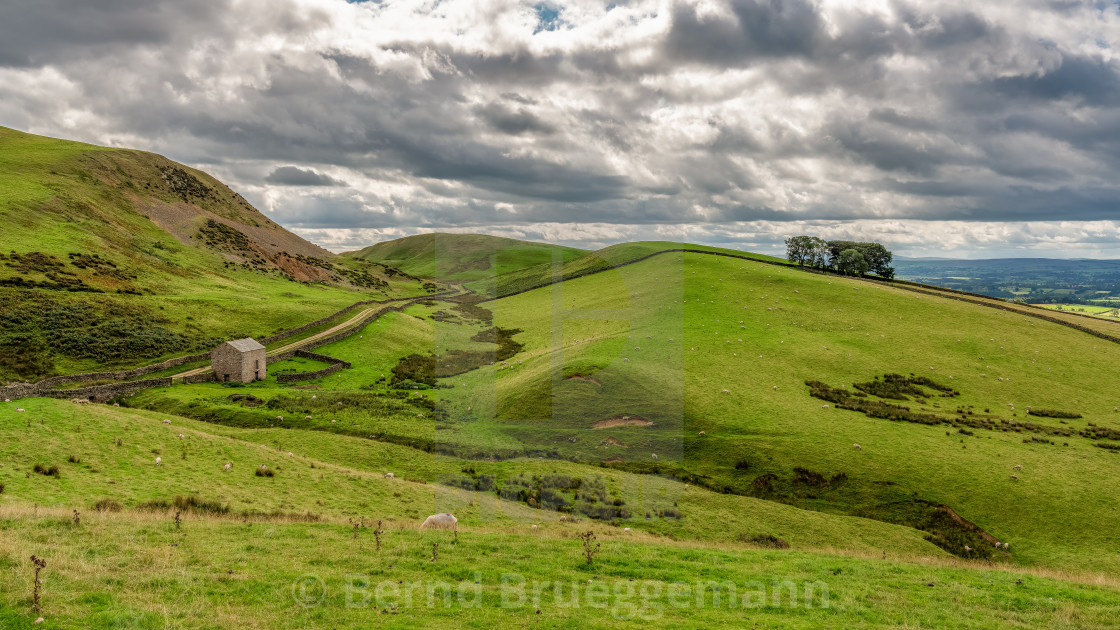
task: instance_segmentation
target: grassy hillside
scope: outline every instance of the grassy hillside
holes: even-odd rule
[[[709,246],[661,241],[644,241],[613,245],[584,255],[559,265],[545,263],[506,273],[495,279],[492,290],[486,291],[486,287],[473,287],[492,296],[506,296],[521,292],[553,282],[575,278],[633,262],[669,249],[685,249],[752,257],[757,260],[786,263],[784,259],[737,250]]]
[[[416,235],[379,243],[361,250],[344,254],[348,257],[380,263],[398,268],[414,276],[438,279],[442,281],[467,282],[485,280],[501,274],[541,264],[551,264],[554,258],[564,263],[587,253],[583,250],[555,245],[477,234],[428,233]]]
[[[355,368],[320,383],[319,398],[361,392],[366,404],[383,404],[401,391],[389,383],[410,353],[446,361],[455,351],[494,351],[493,344],[471,340],[492,325],[510,331],[522,347],[511,358],[482,360],[471,370],[435,381],[442,387],[412,393],[432,402],[424,418],[364,413],[357,407],[315,413],[316,429],[372,434],[378,439],[477,460],[529,455],[603,464],[615,470],[666,475],[720,491],[761,498],[829,513],[858,515],[918,527],[959,555],[975,555],[983,535],[958,530],[936,506],[945,505],[1012,549],[983,555],[1029,565],[1117,571],[1118,557],[1100,551],[1114,544],[1120,531],[1098,524],[1112,522],[1120,504],[1100,480],[1112,474],[1120,456],[1112,447],[1120,436],[1114,388],[1120,351],[1115,344],[1051,323],[941,297],[919,295],[885,285],[700,254],[671,253],[625,267],[486,303],[493,321],[468,317],[471,310],[438,303],[395,315],[324,351],[355,363]],[[268,411],[249,412],[213,384],[139,394],[135,402],[237,426],[254,426]],[[877,418],[813,397],[807,380],[851,392],[846,407],[864,400],[909,408]],[[267,382],[251,385],[254,395],[289,414],[311,409],[312,390],[298,391]],[[880,397],[888,373],[926,378],[956,395],[914,384],[903,400]],[[1027,406],[1081,415],[1073,419],[1029,415]],[[856,383],[873,392],[860,398]]]
[[[222,183],[201,172],[149,153],[107,148],[41,137],[0,128],[0,382],[37,379],[52,374],[134,365],[206,348],[229,336],[263,336],[313,320],[354,302],[369,297],[424,294],[423,282],[391,269],[335,256],[277,226]]]
[[[557,523],[556,515],[482,492],[455,490],[433,481],[457,473],[461,463],[416,455],[406,447],[294,428],[239,429],[174,417],[138,410],[37,399],[0,405],[0,566],[0,620],[15,628],[43,614],[47,627],[230,627],[265,628],[364,623],[375,613],[390,627],[452,621],[470,627],[527,622],[594,627],[629,627],[660,620],[732,627],[746,614],[756,623],[786,627],[833,625],[940,627],[966,619],[971,627],[1106,627],[1117,610],[1119,586],[1108,580],[1064,580],[1041,573],[1020,573],[952,560],[909,528],[803,510],[762,500],[718,494],[667,480],[567,462],[523,460],[472,464],[507,481],[522,473],[600,477],[627,496],[673,494],[683,513],[681,519],[657,519],[632,532],[592,521]],[[426,605],[424,585],[430,580],[479,588],[480,606],[467,608],[453,595],[449,607]],[[461,533],[415,531],[424,515],[450,509],[460,518]],[[388,590],[377,608],[373,589],[388,578],[395,583],[423,581],[414,604]],[[42,613],[31,612],[31,554],[44,558]],[[593,530],[601,546],[591,567],[586,565],[576,533]],[[502,578],[529,580],[523,604],[508,594],[502,605]],[[769,533],[789,541],[794,550],[765,550],[751,538]],[[595,582],[608,585],[605,606],[593,605],[583,590]],[[370,600],[362,605],[360,582],[346,599],[347,575],[368,580]],[[296,582],[313,575],[326,590],[322,602]],[[548,585],[533,602],[533,580],[565,584],[560,599]],[[693,588],[686,597],[668,600],[668,588]],[[571,588],[580,588],[581,606],[570,606]],[[384,530],[379,550],[372,529],[378,520]],[[254,474],[264,464],[273,476]]]
[[[48,558],[48,623],[67,628],[105,625],[291,627],[362,624],[373,613],[386,626],[446,624],[623,627],[656,621],[738,627],[746,617],[761,627],[1109,627],[1117,610],[1117,498],[1108,483],[1120,459],[1120,400],[1114,400],[1120,347],[1089,334],[1023,315],[877,283],[710,255],[677,252],[484,303],[434,300],[384,316],[355,335],[320,350],[355,366],[319,381],[279,384],[275,374],[320,367],[305,358],[273,364],[270,379],[246,385],[207,383],[145,391],[119,401],[121,408],[31,398],[0,405],[0,563],[0,619],[22,624],[33,618],[29,593],[30,553]],[[665,593],[670,583],[717,579],[742,591],[781,580],[828,585],[830,606],[662,606],[644,618],[613,598],[605,609],[560,606],[547,594],[540,604],[502,608],[501,575],[512,572],[533,580],[605,584],[624,599],[628,583]],[[481,588],[482,608],[408,606],[396,599],[378,607],[346,607],[346,574],[399,582],[438,580]],[[598,258],[617,264],[680,244],[646,243],[616,247]],[[305,574],[323,579],[324,602],[304,609],[292,584]],[[416,532],[425,514],[455,512],[464,532]],[[594,564],[587,568],[576,534],[591,529],[603,543]],[[386,529],[380,553],[365,519]],[[92,507],[102,499],[120,504],[120,512],[97,513]],[[997,552],[985,535],[1011,545]],[[121,579],[103,581],[111,566]]]

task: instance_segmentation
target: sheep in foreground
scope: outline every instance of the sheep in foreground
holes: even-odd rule
[[[440,529],[457,531],[457,519],[451,513],[444,513],[440,514],[435,514],[427,517],[420,527],[421,530],[432,529]]]

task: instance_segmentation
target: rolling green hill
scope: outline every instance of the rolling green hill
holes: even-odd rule
[[[623,628],[655,620],[551,603],[509,610],[500,606],[500,574],[513,571],[535,580],[621,584],[650,579],[650,589],[700,579],[745,584],[784,579],[826,583],[834,606],[661,608],[665,623],[737,626],[745,616],[764,627],[1108,627],[1116,613],[1120,502],[1109,484],[1120,464],[1120,415],[1114,385],[1120,373],[1120,345],[1058,323],[893,284],[828,275],[727,256],[743,254],[676,243],[635,243],[569,260],[555,284],[542,267],[517,269],[497,278],[516,291],[497,299],[470,296],[426,301],[379,320],[320,351],[352,363],[353,368],[316,381],[278,384],[275,375],[318,367],[306,358],[274,363],[268,379],[246,385],[204,383],[149,390],[117,400],[121,408],[29,398],[0,405],[0,567],[0,621],[28,622],[30,553],[48,558],[57,627],[110,625],[206,627],[197,610],[221,609],[221,626],[261,627],[358,624],[376,613],[389,627],[454,622],[467,627],[522,624]],[[485,594],[482,609],[400,606],[346,607],[345,574],[400,581],[478,582]],[[306,574],[322,577],[328,590],[324,604],[302,609],[292,583]],[[414,531],[427,513],[455,512],[464,528],[460,535]],[[604,543],[593,565],[584,563],[576,534],[591,530]],[[385,523],[381,552],[364,521]],[[103,582],[111,566],[122,581]],[[127,584],[148,583],[146,595]]]
[[[415,276],[438,279],[442,281],[471,282],[484,286],[482,281],[513,271],[542,264],[551,265],[554,259],[564,263],[586,254],[583,250],[555,245],[477,234],[427,233],[378,243],[358,251],[347,253],[343,256],[391,265]]]
[[[93,146],[0,128],[0,381],[34,380],[47,375],[136,365],[209,347],[217,340],[235,336],[263,336],[308,322],[369,296],[423,295],[423,282],[386,267],[338,257],[290,233],[250,206],[242,197],[208,175],[151,153]]]

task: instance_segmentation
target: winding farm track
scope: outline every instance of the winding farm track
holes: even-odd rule
[[[386,312],[398,310],[417,302],[434,299],[441,300],[453,297],[458,297],[471,293],[456,284],[454,290],[435,295],[380,301],[377,306],[364,309],[348,320],[303,339],[267,351],[265,356],[273,356],[286,353],[312,345],[317,341],[353,327],[352,334]],[[171,376],[176,379],[207,373],[212,370],[211,366],[205,366]]]

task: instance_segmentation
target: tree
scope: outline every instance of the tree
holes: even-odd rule
[[[839,272],[845,275],[861,276],[868,272],[869,266],[867,261],[861,252],[854,248],[850,248],[842,251],[838,254],[836,267]]]
[[[800,266],[807,265],[821,269],[827,265],[827,242],[817,237],[802,235],[787,238],[785,242],[787,246],[787,259],[791,262],[795,262]]]
[[[791,262],[797,263],[800,266],[804,266],[806,263],[811,261],[811,243],[812,237],[806,236],[794,236],[786,239],[785,243],[787,247],[787,259]]]
[[[888,279],[893,278],[894,270],[890,263],[894,260],[892,253],[879,243],[873,243],[846,241],[830,241],[826,244],[828,255],[828,266],[833,267],[842,273],[846,273],[840,266],[840,258],[842,253],[848,250],[855,250],[862,258],[866,266],[862,273],[870,272]]]

